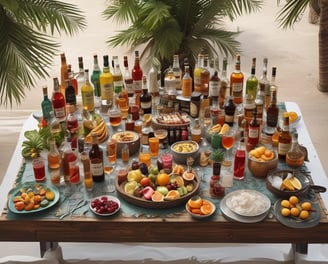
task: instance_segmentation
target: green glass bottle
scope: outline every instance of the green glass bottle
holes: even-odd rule
[[[43,98],[44,96],[42,103],[41,101],[41,106],[42,110],[43,118],[45,118],[48,123],[51,119],[51,113],[53,110],[52,106],[52,102],[50,100],[48,96],[47,87],[48,86],[43,86]]]
[[[94,58],[94,62],[93,71],[91,77],[91,81],[94,87],[94,94],[96,97],[100,97],[101,96],[100,79],[101,70],[98,63],[98,56],[96,54],[92,57]]]
[[[256,65],[256,58],[253,58],[252,61],[251,76],[247,79],[246,84],[246,94],[251,96],[253,102],[254,102],[257,94],[258,84],[258,80],[255,75]]]

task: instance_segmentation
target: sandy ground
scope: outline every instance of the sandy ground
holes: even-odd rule
[[[291,30],[286,31],[278,28],[275,19],[277,11],[276,1],[267,0],[262,11],[256,14],[244,16],[233,22],[227,21],[227,28],[241,31],[239,39],[242,44],[242,71],[249,77],[251,65],[251,58],[256,57],[258,61],[257,76],[260,76],[263,57],[269,57],[269,70],[273,66],[277,66],[277,83],[279,87],[278,96],[278,101],[295,101],[302,108],[302,116],[306,123],[312,139],[326,172],[328,172],[328,155],[326,151],[328,147],[326,132],[328,124],[327,115],[328,107],[327,100],[328,94],[320,93],[316,87],[318,80],[318,26],[307,23],[307,15]],[[111,56],[118,55],[121,59],[123,55],[129,55],[130,64],[132,64],[132,55],[126,47],[113,48],[109,49],[106,45],[106,39],[119,29],[115,24],[103,20],[101,14],[104,9],[104,1],[91,2],[86,0],[71,0],[67,1],[76,4],[85,12],[88,23],[88,28],[77,36],[71,37],[62,36],[57,39],[62,43],[61,51],[65,51],[68,63],[72,64],[73,70],[78,70],[77,56],[83,56],[85,68],[92,69],[92,57],[95,52],[100,56],[107,54]],[[42,99],[42,85],[47,84],[52,92],[52,77],[59,77],[60,61],[59,56],[54,59],[52,66],[50,64],[49,76],[48,80],[40,80],[32,91],[26,91],[26,97],[21,105],[8,108],[0,107],[0,148],[2,152],[0,162],[0,181],[5,172],[14,149],[20,130],[25,118],[32,112],[40,109],[40,103]],[[32,243],[20,248],[19,254],[38,255],[38,243]],[[11,254],[17,254],[17,247],[0,247],[6,248],[6,252],[0,252],[0,256]],[[228,72],[231,72],[233,66],[231,57]]]

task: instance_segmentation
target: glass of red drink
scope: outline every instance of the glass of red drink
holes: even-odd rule
[[[228,164],[227,165],[232,163],[232,158],[231,151],[234,145],[234,131],[231,127],[228,132],[227,130],[222,136],[221,142],[223,147],[226,149],[226,157],[224,163]]]
[[[37,158],[33,160],[32,163],[35,179],[38,182],[44,181],[46,177],[45,176],[45,166],[44,162],[42,158]]]

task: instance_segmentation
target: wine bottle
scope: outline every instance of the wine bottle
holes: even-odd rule
[[[54,115],[58,122],[64,122],[66,119],[66,107],[64,95],[61,93],[60,88],[58,81],[58,78],[54,77],[56,78],[53,78],[54,91],[52,97],[52,103]]]
[[[92,178],[94,182],[99,182],[104,181],[104,169],[103,154],[103,150],[99,147],[98,142],[98,138],[96,133],[92,133],[92,145],[89,154],[91,168]]]

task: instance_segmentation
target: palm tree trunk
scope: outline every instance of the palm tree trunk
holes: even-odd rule
[[[328,40],[328,0],[321,0],[321,10],[319,28],[319,78],[318,89],[323,92],[328,92],[328,44],[327,46]]]

